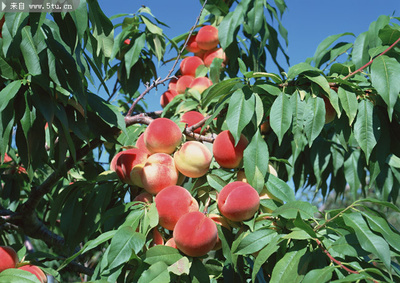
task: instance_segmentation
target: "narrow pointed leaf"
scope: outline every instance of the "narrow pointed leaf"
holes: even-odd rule
[[[278,136],[279,144],[281,144],[283,137],[289,128],[291,124],[292,120],[292,109],[289,98],[282,92],[275,100],[271,108],[270,117],[270,123],[271,127],[277,136]]]

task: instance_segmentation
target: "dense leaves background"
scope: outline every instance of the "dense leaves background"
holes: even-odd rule
[[[0,244],[13,246],[23,256],[39,265],[61,282],[87,280],[94,282],[197,282],[238,281],[305,282],[396,281],[400,280],[400,246],[398,197],[400,185],[400,75],[399,18],[381,16],[350,43],[341,40],[352,33],[333,35],[321,42],[312,58],[284,70],[279,61],[279,55],[288,60],[284,47],[288,42],[288,35],[280,20],[287,7],[283,0],[267,2],[261,0],[227,1],[207,1],[197,25],[210,24],[218,26],[220,43],[229,58],[228,68],[220,69],[220,62],[215,61],[207,71],[214,85],[201,95],[189,92],[178,97],[161,112],[146,113],[147,106],[141,98],[159,84],[174,76],[174,69],[164,78],[158,78],[156,64],[178,60],[187,53],[182,48],[188,33],[171,39],[163,33],[164,24],[144,6],[134,14],[116,15],[120,23],[114,26],[95,0],[83,1],[75,12],[47,14],[6,13],[0,41],[0,152],[3,161],[6,152],[14,161],[1,164]],[[244,155],[243,167],[250,183],[259,193],[265,185],[275,198],[263,200],[261,213],[230,230],[218,226],[223,248],[202,259],[183,256],[178,250],[164,246],[151,246],[151,231],[159,224],[155,205],[131,205],[138,188],[122,184],[110,169],[104,156],[112,156],[122,148],[132,146],[152,118],[163,116],[178,122],[181,115],[190,110],[199,110],[212,116],[205,123],[214,134],[228,128],[237,141],[242,133],[251,141]],[[215,162],[206,177],[185,180],[184,186],[204,205],[211,198],[210,213],[216,211],[216,194],[223,186],[236,178],[237,170],[220,169]],[[337,116],[333,122],[325,124],[324,95],[332,103]],[[261,134],[259,127],[268,117],[272,130]],[[18,270],[0,273],[0,281],[13,276],[18,279]],[[268,161],[277,169],[279,178],[268,173]],[[279,74],[268,72],[267,63],[277,66]],[[149,87],[140,94],[138,90],[143,83]],[[100,97],[96,92],[103,89],[108,97]],[[123,43],[126,38],[132,39],[128,46]],[[108,83],[118,76],[115,86]],[[318,205],[310,200],[324,199]],[[115,35],[115,29],[120,26],[123,30]],[[118,103],[111,103],[118,92]],[[26,172],[17,171],[20,164]]]

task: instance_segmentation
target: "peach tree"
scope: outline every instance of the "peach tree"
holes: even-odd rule
[[[2,13],[0,47],[0,246],[12,247],[19,254],[16,266],[27,263],[37,266],[60,282],[339,282],[395,282],[400,280],[400,238],[398,216],[398,198],[400,183],[400,19],[382,15],[359,35],[346,32],[328,37],[317,46],[314,56],[286,70],[288,35],[282,23],[282,16],[287,8],[284,0],[202,1],[198,18],[187,24],[187,33],[171,39],[167,34],[167,25],[156,18],[148,7],[132,7],[136,12],[108,18],[96,0],[81,0],[76,11],[65,13]],[[0,273],[0,282],[44,282],[39,277],[17,268],[8,268]],[[149,111],[145,98],[151,95],[160,95],[159,111]],[[163,124],[154,130],[156,118],[174,124],[174,131]],[[242,192],[224,208],[231,194],[232,186]],[[325,205],[328,199],[347,200],[345,205]],[[166,77],[160,77],[158,65],[168,69]],[[209,245],[204,250],[191,246],[193,242]],[[203,26],[215,33],[201,36]],[[168,146],[167,152],[157,149]]]

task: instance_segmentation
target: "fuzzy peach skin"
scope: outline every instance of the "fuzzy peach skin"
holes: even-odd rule
[[[153,120],[150,124],[146,129],[144,133],[144,142],[147,149],[152,153],[163,153],[170,154],[174,152],[177,147],[181,142],[182,136],[181,130],[177,124],[171,120],[166,118],[158,118]]]
[[[217,228],[215,222],[199,211],[198,211],[188,213],[181,217],[175,226],[173,233],[173,237],[176,244],[177,248],[185,254],[189,256],[196,257],[202,256],[208,253],[215,245],[217,241]]]
[[[206,50],[210,50],[216,48],[219,43],[218,34],[218,30],[217,28],[213,26],[208,25],[202,27],[197,34],[196,39],[197,44],[200,49]]]
[[[324,95],[322,97],[324,101],[325,105],[326,114],[325,115],[325,124],[327,124],[331,122],[335,119],[336,115],[336,112],[331,103],[329,99],[329,98]]]
[[[143,192],[137,195],[133,200],[134,201],[143,202],[147,204],[148,204],[152,203],[153,199],[153,195],[145,191],[146,192]]]
[[[196,41],[196,34],[192,34],[188,40],[186,48],[187,51],[190,52],[196,53],[201,51],[201,50],[198,46],[197,42]]]
[[[218,58],[223,59],[222,65],[220,66],[224,67],[227,63],[227,58],[225,53],[222,48],[216,48],[218,49],[213,49],[206,52],[203,56],[204,64],[206,67],[210,67],[214,59],[214,58]]]
[[[213,154],[216,161],[220,166],[226,168],[230,169],[237,168],[240,164],[242,160],[244,151],[248,144],[247,138],[242,134],[238,143],[235,147],[235,142],[233,137],[231,133],[227,130],[226,130],[217,135],[214,141],[213,146]]]
[[[188,87],[189,88],[190,85],[194,79],[194,76],[186,75],[184,75],[179,78],[176,84],[176,91],[180,94],[186,93],[185,92]]]
[[[205,145],[200,142],[196,141],[186,141],[179,150],[174,153],[174,159],[177,170],[184,175],[191,178],[198,178],[204,175],[208,172],[210,164],[212,160],[212,154]]]
[[[164,239],[161,234],[157,228],[158,227],[156,227],[152,229],[152,235],[153,239],[151,245],[152,246],[160,245],[164,245]]]
[[[197,200],[193,198],[189,192],[184,188],[180,186],[175,185],[173,186],[169,186],[164,189],[157,194],[155,198],[156,207],[158,212],[159,218],[159,225],[168,230],[173,230],[178,220],[184,215],[190,212],[194,211],[198,211],[199,207]]]
[[[199,112],[195,111],[188,111],[183,114],[180,121],[187,124],[187,127],[190,127],[198,123],[204,119],[204,115]],[[201,132],[201,127],[195,129],[194,132],[200,134]],[[204,131],[203,132],[204,134]]]
[[[47,277],[43,271],[37,266],[29,264],[18,267],[18,269],[27,271],[35,275],[41,283],[46,283],[47,281]]]
[[[144,142],[144,136],[145,135],[141,134],[136,142],[135,147],[141,149],[143,151],[144,151],[150,155],[151,153],[147,148]]]
[[[194,79],[189,86],[190,89],[194,89],[198,91],[200,94],[202,93],[208,88],[212,85],[212,81],[209,78],[205,77],[198,77]]]
[[[11,268],[15,268],[19,260],[16,252],[14,249],[8,246],[0,246],[0,272],[2,272],[4,270]]]
[[[180,70],[182,75],[187,75],[195,77],[197,68],[201,66],[204,66],[204,62],[203,61],[200,57],[196,56],[191,56],[183,59],[180,64]]]
[[[174,159],[170,155],[163,153],[157,153],[150,156],[144,166],[140,174],[141,179],[144,189],[151,194],[155,195],[165,188],[172,185],[176,185],[178,180],[179,175],[174,163]]]
[[[178,95],[178,93],[177,91],[173,89],[169,89],[162,94],[160,98],[160,104],[162,108],[164,108],[172,101],[174,97]]]
[[[145,163],[148,157],[148,153],[140,149],[136,148],[132,148],[127,150],[122,151],[115,155],[110,164],[110,169],[115,171],[122,182],[132,185],[136,185],[140,186],[140,184],[133,181],[137,178],[141,178],[135,174],[132,179],[131,172],[134,167]]]
[[[259,194],[253,187],[248,184],[244,182],[238,181],[230,183],[223,188],[218,195],[217,201],[218,207],[222,215],[228,219],[234,221],[243,221],[252,218],[259,208],[260,202]]]
[[[171,238],[167,240],[165,244],[165,246],[169,246],[174,248],[177,249],[176,243],[175,242],[173,238]]]

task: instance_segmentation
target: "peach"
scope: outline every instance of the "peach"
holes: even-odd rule
[[[178,172],[176,168],[174,163],[174,159],[169,155],[164,153],[157,153],[150,156],[144,166],[142,170],[140,175],[143,187],[146,191],[153,195],[155,195],[165,188],[172,185],[176,185],[178,178]]]
[[[264,134],[268,134],[271,131],[270,120],[268,115],[266,118],[266,121],[260,125],[260,130],[261,134],[266,135]]]
[[[177,91],[173,89],[169,89],[162,94],[160,98],[160,104],[162,108],[164,108],[172,101],[174,97],[178,95],[178,93]]]
[[[152,236],[153,238],[151,246],[162,245],[164,245],[164,240],[161,234],[157,228],[158,227],[156,227],[152,229]]]
[[[153,120],[150,124],[146,129],[144,133],[144,142],[147,149],[152,153],[165,153],[169,154],[173,153],[178,145],[180,144],[182,136],[181,130],[177,124],[171,120],[166,118],[158,118]]]
[[[179,77],[177,78],[173,78],[169,81],[168,88],[170,90],[176,90],[176,84]]]
[[[18,267],[18,269],[27,271],[35,275],[41,283],[46,283],[47,281],[47,277],[43,271],[37,266],[29,264]]]
[[[196,257],[202,256],[208,253],[215,245],[217,241],[217,228],[215,222],[199,211],[190,212],[182,216],[178,221],[175,226],[173,233],[173,237],[176,244],[177,248],[185,254],[189,256]]]
[[[147,192],[143,192],[139,194],[133,199],[133,201],[144,202],[144,203],[148,204],[152,203],[153,197],[154,196]]]
[[[110,169],[115,171],[122,182],[132,185],[136,185],[141,186],[134,180],[140,178],[136,173],[134,175],[130,174],[134,167],[138,166],[145,163],[149,154],[137,148],[132,148],[127,150],[122,151],[115,155],[110,164]],[[137,172],[137,170],[134,171]]]
[[[197,42],[196,41],[196,34],[192,34],[188,40],[186,48],[187,51],[190,52],[196,53],[201,51],[201,50],[198,46]]]
[[[198,211],[199,207],[197,200],[193,198],[189,192],[184,188],[180,186],[175,185],[167,187],[158,193],[155,198],[156,207],[158,212],[159,218],[159,225],[168,230],[173,230],[176,224],[181,217],[186,214],[193,211]]]
[[[19,261],[16,251],[12,248],[8,246],[0,246],[0,272],[2,272],[4,270],[11,268],[15,268],[17,264]]]
[[[324,95],[322,97],[324,101],[325,105],[326,114],[325,117],[325,124],[327,124],[331,122],[335,119],[336,115],[336,112],[331,103],[329,99],[329,98]]]
[[[7,163],[13,161],[11,157],[6,153],[4,155],[3,163]]]
[[[216,49],[210,50],[206,52],[203,56],[204,64],[206,67],[210,67],[214,59],[214,58],[218,58],[223,59],[222,65],[220,66],[225,67],[227,62],[227,58],[225,53],[222,48],[218,48]]]
[[[218,34],[218,30],[216,27],[208,25],[209,26],[203,26],[199,31],[197,34],[196,39],[197,44],[200,49],[206,50],[210,50],[216,48],[219,43]]]
[[[144,142],[144,136],[145,135],[141,134],[136,142],[135,147],[143,151],[144,151],[150,155],[151,153],[147,148]]]
[[[202,93],[208,88],[212,85],[212,81],[209,78],[205,77],[198,77],[194,79],[189,86],[190,89],[194,89],[198,91],[199,91],[200,95]]]
[[[185,92],[188,87],[189,88],[190,85],[194,79],[194,77],[193,76],[185,75],[179,78],[176,84],[176,91],[180,94],[186,93]]]
[[[253,217],[259,208],[260,200],[258,192],[251,186],[247,183],[239,181],[234,182],[230,183],[223,188],[218,195],[217,201],[218,207],[222,215],[228,219],[234,221],[240,221],[247,220]]]
[[[185,113],[184,113],[181,118],[181,122],[186,123],[188,128],[198,123],[204,119],[204,115],[199,112],[195,111],[189,111]],[[194,132],[200,134],[201,132],[201,127],[195,129]],[[204,131],[203,132],[204,134]]]
[[[240,164],[242,160],[244,151],[248,144],[247,138],[242,134],[241,135],[238,143],[235,147],[235,142],[233,137],[231,133],[227,130],[225,130],[217,135],[214,141],[213,146],[213,154],[216,161],[220,166],[226,168],[230,169],[237,168]]]
[[[177,249],[176,243],[175,242],[173,238],[171,238],[167,240],[165,244],[165,246],[169,246]]]
[[[206,146],[200,142],[196,141],[189,141],[184,143],[180,149],[174,153],[174,159],[177,170],[184,175],[191,178],[198,178],[204,175],[208,172],[212,159],[212,154]]]
[[[209,216],[208,217],[213,220],[216,224],[226,228],[226,229],[231,230],[231,228],[229,225],[227,220],[223,216],[216,214],[209,214]],[[222,243],[219,237],[217,237],[217,241],[215,245],[212,250],[218,250],[222,248]]]
[[[180,64],[180,69],[182,76],[187,75],[195,77],[197,68],[201,66],[204,66],[204,62],[203,61],[200,57],[196,56],[191,56],[183,59]]]

